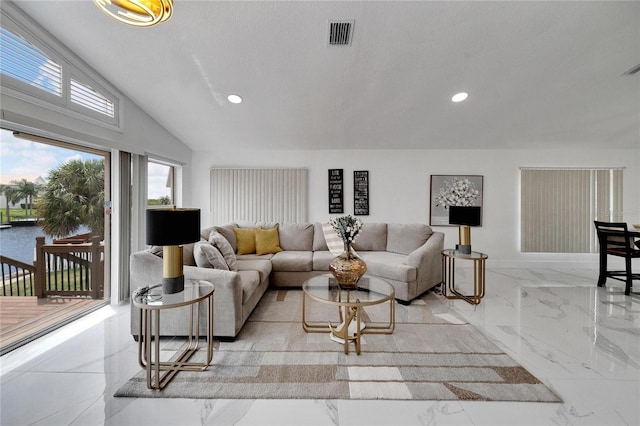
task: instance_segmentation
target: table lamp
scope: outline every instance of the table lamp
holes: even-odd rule
[[[459,244],[456,245],[456,250],[460,253],[467,254],[471,254],[471,239],[470,226],[477,226],[481,224],[481,207],[477,206],[449,206],[449,224],[459,225]]]
[[[178,293],[184,290],[183,259],[183,253],[181,244],[196,242],[200,240],[200,209],[184,208],[173,208],[161,209],[148,209],[146,216],[146,244],[163,247],[163,293],[168,294]]]

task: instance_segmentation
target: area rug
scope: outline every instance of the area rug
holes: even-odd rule
[[[342,345],[330,340],[328,333],[305,333],[301,325],[301,290],[268,290],[234,342],[216,341],[213,363],[205,372],[179,372],[166,388],[160,391],[147,389],[145,372],[138,373],[116,392],[115,397],[235,399],[378,399],[401,400],[453,400],[562,402],[558,396],[473,327],[449,309],[445,300],[437,294],[429,293],[407,306],[396,304],[396,330],[390,335],[362,335],[362,353],[356,356],[353,344],[348,355],[344,354]],[[337,308],[307,300],[307,318],[313,321],[339,323]],[[367,324],[384,323],[388,318],[388,305],[366,307],[363,319]],[[183,339],[161,340],[166,360],[185,343]],[[192,361],[203,360],[204,354],[197,352]]]

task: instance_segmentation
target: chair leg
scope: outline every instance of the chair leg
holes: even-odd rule
[[[625,295],[630,295],[632,284],[633,277],[632,276],[631,262],[631,258],[627,256],[625,260],[626,270],[626,278]]]
[[[599,271],[599,276],[597,284],[598,287],[602,287],[605,283],[606,282],[607,264],[607,253],[601,250],[600,254]]]

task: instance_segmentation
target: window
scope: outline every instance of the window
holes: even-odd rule
[[[115,116],[115,107],[113,102],[103,95],[89,86],[75,80],[71,78],[70,93],[70,98],[72,102],[112,118]]]
[[[2,47],[2,59],[0,62],[0,72],[4,75],[40,89],[57,96],[62,96],[62,67],[57,63],[45,55],[42,51],[32,44],[17,35],[10,32],[3,28],[0,28],[0,44]]]
[[[148,201],[148,206],[153,206],[174,205],[175,170],[175,166],[170,165],[151,160],[149,160],[147,169]]]
[[[593,220],[608,221],[621,221],[619,216],[622,211],[622,168],[559,169],[545,168],[521,168],[521,252],[576,253],[597,253],[597,238],[593,224]]]
[[[2,27],[0,27],[0,45],[1,49],[0,72],[2,89],[23,100],[91,123],[111,127],[120,128],[120,106],[119,99],[109,87],[107,82],[85,65],[63,46],[58,44],[39,28],[20,15],[19,11],[10,5],[0,10],[2,17]]]

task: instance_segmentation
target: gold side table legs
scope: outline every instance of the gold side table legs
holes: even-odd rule
[[[213,317],[214,299],[210,296],[206,301],[208,309],[207,316],[206,345],[206,362],[189,362],[189,360],[199,347],[200,333],[199,320],[201,303],[190,304],[190,315],[188,339],[186,348],[171,361],[160,361],[160,309],[140,309],[140,320],[138,348],[138,360],[141,367],[146,369],[148,389],[163,389],[179,371],[204,371],[211,363],[213,356]]]
[[[459,254],[452,250],[444,250],[442,253],[443,283],[442,285],[443,295],[449,299],[462,299],[473,305],[478,305],[485,294],[485,263],[488,256],[482,253],[472,252],[471,255],[467,254]],[[473,294],[463,294],[456,288],[455,273],[456,260],[468,260],[473,262]]]

